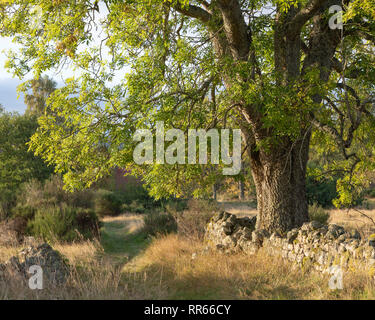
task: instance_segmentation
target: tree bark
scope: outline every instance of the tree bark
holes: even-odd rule
[[[212,188],[213,193],[212,194],[213,200],[217,200],[217,185],[215,182],[213,185],[213,190]]]
[[[244,179],[242,176],[239,181],[238,188],[239,186],[239,200],[242,201],[245,199],[245,190]],[[244,162],[242,162],[241,167],[242,174],[246,173],[245,172],[244,167]]]
[[[241,179],[239,182],[239,200],[243,201],[245,197],[244,186],[244,181]]]
[[[255,183],[257,194],[257,206],[258,211],[256,229],[266,229],[269,233],[276,232],[283,234],[295,227],[300,227],[303,223],[308,221],[308,209],[305,180],[309,146],[310,134],[306,133],[301,141],[285,143],[282,148],[282,152],[274,150],[266,155],[254,150],[250,152],[253,179]]]

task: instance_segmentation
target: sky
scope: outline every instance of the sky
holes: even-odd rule
[[[12,78],[12,74],[7,72],[5,68],[6,56],[4,50],[8,50],[12,48],[16,48],[9,38],[0,38],[0,103],[4,106],[7,111],[16,111],[20,113],[24,112],[26,107],[24,103],[24,99],[23,95],[18,98],[17,90],[17,86],[23,82],[16,78]]]
[[[6,111],[24,113],[26,106],[24,102],[24,94],[17,94],[17,87],[25,80],[20,80],[19,78],[15,77],[9,72],[6,70],[5,65],[7,58],[6,51],[13,49],[17,49],[17,45],[13,43],[10,38],[4,38],[0,37],[0,104],[4,107]],[[52,72],[46,74],[52,78],[56,81],[58,87],[62,86],[63,83],[62,78],[65,78],[73,76],[72,70],[66,69],[60,74],[56,74]]]

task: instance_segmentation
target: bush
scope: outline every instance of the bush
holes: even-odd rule
[[[1,148],[0,157],[0,219],[4,219],[10,217],[12,207],[17,204],[16,196],[20,189],[22,184],[32,179],[45,180],[53,171],[53,167],[49,166],[39,157],[33,155],[28,149],[27,143],[38,127],[37,116],[20,115],[15,113],[4,112],[0,107],[0,144]]]
[[[123,203],[118,193],[112,191],[101,189],[96,192],[95,199],[95,209],[96,213],[100,216],[115,216],[121,213]]]
[[[152,212],[146,215],[144,219],[144,226],[143,231],[149,235],[154,236],[163,235],[177,231],[177,226],[176,222],[174,218],[171,214],[167,213]]]
[[[88,190],[69,192],[63,190],[63,181],[61,177],[55,174],[43,183],[37,180],[32,180],[24,184],[21,191],[18,195],[17,200],[17,204],[26,205],[37,209],[40,208],[45,208],[53,206],[60,206],[64,204],[72,207],[93,208],[93,200],[94,194],[92,190]]]
[[[157,201],[149,195],[146,189],[141,185],[130,185],[132,186],[128,186],[125,190],[116,190],[112,191],[115,192],[120,199],[123,204],[130,206],[130,210],[133,202],[133,206],[135,201],[139,204],[142,205],[145,210],[150,209],[157,207],[161,205],[160,201]]]
[[[39,210],[36,213],[34,219],[30,220],[27,225],[27,232],[31,235],[42,238],[46,241],[52,242],[57,241],[65,241],[70,242],[76,240],[93,238],[99,234],[99,221],[94,211],[87,209],[73,208],[67,206],[63,208],[59,207],[52,207]]]
[[[9,216],[11,214],[9,214],[13,206],[14,206],[15,198],[14,196],[7,197],[7,195],[3,194],[1,195],[0,196],[0,221],[6,220]]]
[[[101,226],[101,222],[99,220],[97,215],[94,210],[90,209],[81,208],[77,208],[76,211],[75,223],[79,232],[83,237],[85,239],[89,239],[100,236],[100,232],[99,230]]]
[[[328,213],[321,207],[318,204],[314,203],[313,205],[309,206],[309,215],[310,221],[315,221],[319,222],[323,224],[327,224],[329,217],[329,213]]]
[[[43,183],[35,180],[25,183],[17,197],[17,204],[12,210],[12,220],[16,221],[24,235],[32,235],[50,241],[56,240],[71,241],[81,238],[92,238],[99,235],[98,227],[99,223],[97,216],[93,210],[93,190],[78,191],[71,193],[63,190],[63,182],[60,176],[55,175],[51,177]]]
[[[187,210],[191,211],[216,213],[220,208],[216,200],[210,199],[206,200],[200,199],[190,199],[187,203]]]
[[[375,198],[375,189],[373,188],[369,188],[365,190],[363,194],[363,195],[371,198]]]
[[[35,216],[37,209],[29,205],[24,205],[18,204],[17,206],[13,208],[12,212],[14,217],[22,218],[23,219],[27,221],[28,221],[32,220]]]
[[[202,240],[204,236],[206,226],[211,218],[219,209],[217,202],[210,200],[202,200],[190,199],[187,204],[187,209],[182,212],[176,212],[174,216],[177,223],[177,227],[178,233],[192,240]]]
[[[178,233],[187,238],[193,240],[202,240],[204,237],[206,227],[209,221],[213,215],[211,212],[184,211],[184,212],[176,215],[175,218],[177,223],[177,227]]]
[[[307,178],[306,184],[307,196],[309,204],[311,205],[315,203],[325,208],[333,206],[331,201],[337,197],[336,186],[336,180],[326,180],[320,181],[309,175]]]
[[[166,211],[172,214],[176,214],[177,212],[181,212],[187,209],[188,207],[188,201],[184,199],[172,199],[174,200],[169,200],[162,204],[165,210]]]
[[[129,212],[141,214],[146,212],[146,208],[145,207],[140,201],[137,200],[133,200],[129,205],[125,204],[122,207],[122,211],[125,212]]]

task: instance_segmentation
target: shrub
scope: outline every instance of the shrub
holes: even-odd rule
[[[178,233],[192,240],[202,240],[204,236],[205,230],[207,224],[211,218],[219,209],[218,205],[215,201],[211,200],[202,200],[190,199],[187,204],[187,209],[182,212],[176,212],[174,216],[176,220]]]
[[[35,208],[49,207],[54,206],[59,206],[63,204],[74,207],[91,208],[93,207],[93,198],[94,194],[92,190],[88,190],[69,192],[63,190],[63,181],[61,177],[55,174],[43,183],[34,179],[24,184],[21,191],[18,195],[17,199],[17,203]]]
[[[95,199],[95,209],[96,213],[100,216],[104,216],[108,215],[111,216],[115,216],[121,213],[123,203],[118,193],[112,191],[101,189],[96,192]]]
[[[336,180],[327,180],[319,181],[311,176],[307,176],[306,186],[308,201],[310,205],[316,203],[324,208],[332,206],[332,200],[337,197],[336,186]]]
[[[88,239],[96,237],[98,237],[100,233],[99,230],[101,226],[101,222],[99,220],[97,215],[94,210],[90,209],[81,208],[77,208],[76,211],[75,223],[79,232],[83,237],[84,239]]]
[[[91,238],[98,235],[98,219],[95,213],[92,209],[93,205],[93,190],[78,191],[71,193],[63,190],[63,182],[60,176],[55,175],[51,177],[43,183],[36,180],[29,181],[23,185],[22,190],[17,197],[17,204],[12,210],[12,217],[22,229],[22,233],[44,238],[44,239],[51,241],[55,239],[59,240],[68,241],[76,240],[80,237],[87,238]]]
[[[2,221],[8,218],[9,217],[9,213],[14,205],[14,197],[11,197],[6,200],[7,196],[3,194],[1,195],[0,196],[0,221]]]
[[[143,231],[151,236],[156,236],[171,233],[177,231],[177,226],[176,222],[174,218],[171,214],[167,213],[152,212],[146,215],[144,219],[144,226]]]
[[[220,210],[218,203],[215,200],[211,199],[206,200],[200,199],[190,199],[187,203],[187,209],[190,211],[205,212],[209,212],[214,213]]]
[[[11,219],[12,225],[17,226],[17,230],[14,230],[17,232],[19,239],[20,239],[27,234],[27,226],[30,221],[34,219],[37,210],[31,206],[18,204],[18,205],[13,208],[12,211],[12,217]]]
[[[0,225],[0,230],[1,234],[0,237],[7,239],[6,242],[14,244],[18,244],[22,242],[26,233],[27,226],[27,222],[24,218],[16,217],[9,220],[1,222]]]
[[[157,201],[149,195],[147,191],[142,185],[133,184],[128,186],[127,185],[125,189],[117,189],[112,190],[113,192],[117,194],[123,204],[130,205],[135,201],[136,201],[140,204],[146,209],[150,209],[160,205],[160,201]]]
[[[42,181],[48,177],[53,171],[53,167],[49,166],[39,157],[33,155],[28,149],[27,143],[38,127],[37,117],[6,112],[0,108],[0,144],[1,148],[0,157],[0,218],[4,219],[10,217],[11,209],[17,203],[16,198],[16,193],[21,189],[22,184],[32,179],[37,179]]]
[[[143,204],[139,201],[137,200],[133,200],[129,206],[128,204],[128,210],[129,212],[140,213],[145,213],[145,208]]]
[[[312,204],[314,205],[309,206],[309,215],[310,221],[315,221],[319,222],[323,224],[327,224],[329,217],[329,213],[328,213],[320,206],[316,203]]]
[[[365,194],[363,195],[371,198],[375,198],[375,189],[373,188],[369,188],[365,190],[363,194]]]
[[[176,214],[178,212],[182,212],[182,211],[187,209],[188,207],[188,201],[184,199],[172,199],[174,200],[169,200],[164,203],[163,206],[166,209],[164,210],[172,214]]]
[[[70,209],[61,210],[61,209],[57,207],[51,208],[42,209],[37,212],[33,220],[29,221],[28,226],[28,231],[31,235],[42,238],[46,241],[52,242],[57,240],[68,241],[73,241],[76,237],[76,233],[72,227],[74,224],[74,211]]]
[[[17,206],[13,208],[12,212],[14,217],[18,217],[23,219],[27,221],[32,220],[35,216],[37,209],[29,205],[25,205],[19,204]]]
[[[175,218],[177,223],[177,227],[178,233],[187,238],[193,240],[202,240],[204,237],[206,227],[210,219],[214,215],[210,212],[185,211],[176,215]]]
[[[127,188],[121,192],[121,196],[124,203],[129,204],[133,201],[136,200],[143,202],[147,202],[152,199],[148,194],[148,192],[140,185],[131,185],[133,186]]]
[[[57,241],[65,241],[69,242],[83,238],[86,239],[92,238],[98,235],[99,225],[99,221],[94,211],[87,209],[79,209],[66,206],[64,207],[55,207],[45,208],[37,211],[34,218],[27,223],[27,232],[34,236],[42,238],[46,241],[52,242]]]

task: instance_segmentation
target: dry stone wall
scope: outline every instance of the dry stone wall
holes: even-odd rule
[[[375,235],[370,236],[368,239],[361,239],[359,232],[348,232],[343,227],[333,224],[328,225],[323,225],[318,222],[314,221],[305,224],[300,228],[291,230],[285,235],[281,235],[276,233],[270,234],[263,230],[255,230],[256,218],[238,218],[234,215],[224,212],[220,212],[213,217],[207,226],[205,235],[205,239],[209,246],[223,251],[229,253],[231,252],[242,251],[248,254],[252,254],[262,247],[268,254],[275,255],[280,255],[302,267],[310,267],[323,272],[328,271],[331,266],[335,265],[344,268],[355,268],[367,266],[375,272]]]

